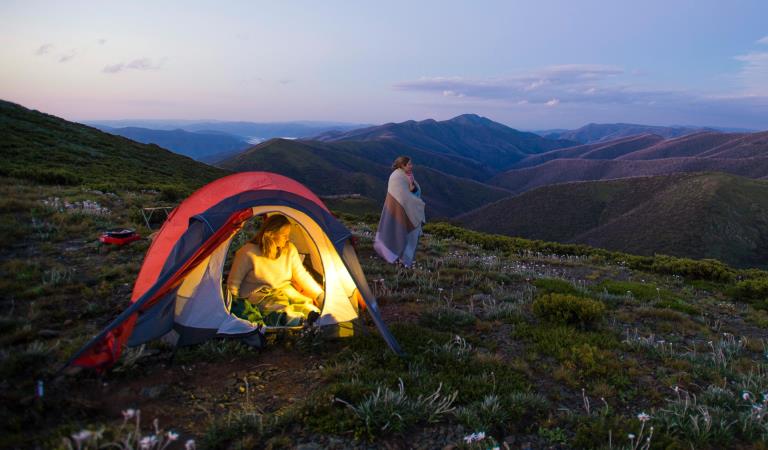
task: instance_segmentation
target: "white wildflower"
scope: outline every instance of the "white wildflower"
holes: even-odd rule
[[[473,433],[470,435],[464,437],[463,440],[468,444],[469,444],[483,440],[485,437],[485,433],[483,432],[476,432],[478,433]]]
[[[185,446],[185,450],[194,450],[196,449],[196,445],[194,439],[190,439],[186,441]]]
[[[637,415],[638,420],[639,420],[642,422],[646,422],[651,419],[650,415],[649,415],[644,412],[642,412]]]
[[[140,449],[144,450],[148,450],[152,448],[157,442],[157,437],[153,435],[149,436],[146,436],[142,438],[139,442],[140,445]]]
[[[178,439],[179,435],[179,434],[172,431],[168,431],[166,434],[168,440],[171,441],[175,441]]]
[[[136,410],[134,409],[126,409],[128,410],[123,410],[122,413],[124,420],[129,420],[136,416]]]
[[[77,433],[72,435],[72,438],[78,443],[89,440],[92,436],[93,434],[90,430],[84,429]]]

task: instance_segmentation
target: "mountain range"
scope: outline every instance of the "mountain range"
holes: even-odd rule
[[[237,153],[251,146],[246,140],[241,137],[220,132],[192,132],[180,129],[170,130],[159,130],[135,127],[111,128],[102,125],[96,127],[105,132],[125,137],[134,141],[149,144],[155,144],[159,146],[200,161],[216,161]]]
[[[359,142],[377,141],[382,142],[396,142],[419,150],[467,159],[483,165],[492,171],[502,170],[531,155],[575,145],[573,141],[546,139],[533,133],[523,132],[474,114],[465,114],[446,121],[427,120],[385,124],[342,133],[336,132],[324,133],[312,139],[324,142],[354,141]]]
[[[236,136],[246,141],[261,141],[276,137],[297,138],[308,137],[331,131],[346,131],[363,127],[367,125],[336,122],[293,121],[289,122],[271,122],[265,123],[241,121],[195,121],[173,120],[92,120],[84,123],[99,128],[105,127],[112,128],[121,128],[134,127],[158,130],[175,130],[179,129],[191,132],[209,133],[214,132]]]
[[[323,132],[310,139],[271,139],[224,158],[213,167],[153,145],[143,144],[3,101],[0,105],[0,146],[4,157],[0,162],[0,175],[53,183],[80,184],[111,189],[145,185],[188,192],[231,171],[268,170],[295,178],[322,196],[330,196],[329,202],[335,210],[377,213],[384,197],[392,159],[401,154],[412,156],[416,164],[416,175],[423,188],[430,220],[456,217],[469,227],[500,233],[568,242],[578,242],[644,254],[662,252],[685,256],[716,257],[736,265],[765,265],[767,252],[761,236],[765,236],[765,181],[747,179],[768,178],[768,133],[724,133],[705,130],[673,138],[648,133],[582,145],[566,140],[554,140],[516,130],[476,115],[466,114],[447,121],[410,121],[348,131]],[[209,135],[224,136],[220,130]]]
[[[401,146],[385,148],[379,143],[373,142],[350,145],[344,142],[332,143],[278,139],[274,139],[257,145],[229,159],[219,162],[216,166],[233,171],[264,170],[280,173],[293,178],[305,184],[321,195],[333,195],[356,194],[371,200],[377,207],[369,212],[378,212],[386,193],[387,180],[391,171],[390,164],[400,152],[419,155]],[[431,219],[450,217],[511,195],[506,190],[485,184],[467,177],[458,176],[450,173],[460,173],[466,162],[461,159],[453,160],[448,157],[426,154],[423,162],[429,162],[437,166],[445,165],[446,171],[440,171],[428,165],[420,165],[417,178],[424,188],[424,198],[429,205],[428,214]]]

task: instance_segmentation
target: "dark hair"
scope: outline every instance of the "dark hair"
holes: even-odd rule
[[[280,214],[275,214],[268,217],[264,222],[255,236],[250,242],[260,247],[262,255],[271,259],[276,259],[279,255],[279,250],[275,246],[272,236],[286,225],[290,225],[290,221],[284,216]]]
[[[405,167],[411,160],[411,158],[407,156],[398,156],[394,161],[392,165],[392,169],[394,170],[396,169]]]

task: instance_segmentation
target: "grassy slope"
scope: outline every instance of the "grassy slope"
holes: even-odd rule
[[[382,149],[376,144],[366,144],[365,149],[358,147],[351,148],[349,143],[331,144],[308,141],[296,141],[275,139],[254,147],[247,151],[220,163],[221,167],[234,171],[255,170],[268,170],[294,178],[308,186],[320,195],[341,194],[358,194],[379,202],[385,197],[387,178],[392,170],[388,167],[392,155],[386,153],[382,156],[376,152]],[[423,189],[429,217],[449,217],[497,200],[509,195],[506,191],[466,178],[452,176],[428,167],[420,166],[416,175]]]
[[[0,147],[3,157],[0,161],[0,174],[71,184],[81,183],[104,189],[129,188],[155,188],[172,187],[187,192],[228,173],[224,170],[203,164],[153,145],[140,144],[124,138],[104,133],[94,128],[66,121],[57,117],[30,110],[12,103],[0,101]]]
[[[579,243],[640,254],[660,253],[700,258],[716,258],[737,266],[768,266],[768,183],[725,174],[683,174],[547,186],[479,209],[460,217],[459,221],[474,229],[529,238]]]

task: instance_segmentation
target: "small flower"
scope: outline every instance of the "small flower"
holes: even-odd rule
[[[134,409],[126,409],[128,410],[123,410],[122,413],[124,420],[129,420],[136,416],[136,410]]]
[[[168,440],[171,441],[175,441],[178,439],[179,435],[179,434],[172,431],[168,431],[166,434]]]
[[[483,432],[476,432],[478,433],[473,433],[470,435],[464,437],[463,440],[468,444],[469,444],[483,440],[485,437],[485,433]]]
[[[152,448],[157,442],[157,437],[153,435],[149,436],[146,436],[142,438],[139,442],[140,446],[140,449],[144,450],[148,450]]]
[[[645,412],[641,412],[641,413],[637,415],[638,420],[639,420],[642,422],[646,422],[651,419],[650,415],[646,414]]]
[[[72,435],[72,438],[78,443],[89,440],[92,436],[93,434],[90,430],[84,429],[77,433]]]
[[[673,388],[674,392],[677,392],[675,393],[679,392],[680,389],[676,384]]]
[[[185,446],[185,450],[194,450],[196,449],[196,445],[194,439],[190,439],[186,441]]]
[[[749,401],[750,399],[750,393],[745,391],[745,392],[742,393],[742,399],[746,401]]]
[[[630,440],[634,440],[636,436],[634,434],[630,433],[629,435],[628,433],[628,437]]]

